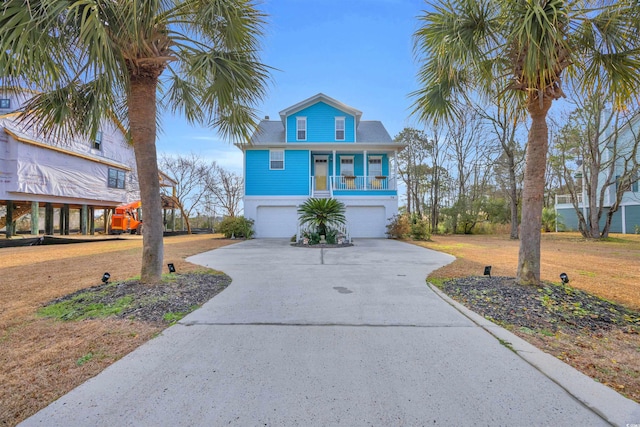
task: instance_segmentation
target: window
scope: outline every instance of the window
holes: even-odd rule
[[[380,157],[369,157],[368,164],[369,162],[369,168],[368,172],[369,176],[382,176],[382,158]]]
[[[344,140],[345,138],[345,118],[343,117],[336,117],[335,120],[335,136],[336,140]]]
[[[108,187],[112,188],[125,189],[125,173],[124,171],[112,168],[108,168]]]
[[[306,140],[306,128],[307,126],[306,117],[297,117],[296,124],[297,122],[297,140]]]
[[[340,172],[341,176],[354,176],[354,158],[351,156],[347,157],[341,157],[340,162]]]
[[[11,108],[11,104],[10,99],[9,99],[3,98],[5,99],[0,99],[0,109],[9,109]]]
[[[271,150],[269,151],[270,157],[270,169],[273,170],[283,170],[284,168],[284,150]]]
[[[92,148],[99,150],[101,149],[102,139],[103,135],[102,131],[98,131],[94,140],[92,144]]]

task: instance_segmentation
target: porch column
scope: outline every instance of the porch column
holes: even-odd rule
[[[397,162],[398,164],[397,156],[398,158],[398,152],[396,149],[394,152],[394,174],[393,178],[394,184],[394,190],[397,190],[397,185],[398,167]]]
[[[80,233],[83,235],[87,235],[88,223],[88,207],[85,203],[81,206],[80,213]]]
[[[364,150],[363,157],[363,167],[364,175],[363,179],[364,183],[364,190],[366,191],[368,186],[368,182],[367,184],[368,178],[368,174],[367,165],[368,161],[367,156],[367,150]]]
[[[89,207],[89,231],[90,235],[95,235],[95,207],[91,206],[93,207]]]
[[[69,235],[70,227],[70,208],[68,204],[65,204],[63,209],[64,213],[64,235]]]
[[[47,235],[53,235],[54,233],[54,209],[51,203],[46,203],[45,206],[45,225],[44,234]]]
[[[331,182],[331,189],[333,190],[335,185],[336,173],[336,150],[333,150],[332,155],[333,153],[333,168]]]
[[[10,238],[12,237],[14,233],[13,220],[13,216],[14,208],[13,201],[9,200],[8,202],[7,200],[6,211],[5,224],[6,234],[6,238]]]
[[[35,201],[32,202],[31,211],[31,234],[34,235],[38,235],[39,233],[39,202]]]
[[[627,234],[626,225],[626,212],[625,205],[622,205],[621,208],[621,220],[622,230],[622,234]]]

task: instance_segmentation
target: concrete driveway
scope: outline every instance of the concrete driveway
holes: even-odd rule
[[[234,279],[229,288],[179,323],[23,423],[27,426],[115,426],[410,426],[433,425],[609,425],[606,420],[500,342],[427,287],[424,279],[429,272],[452,261],[453,257],[408,244],[389,240],[357,240],[354,247],[337,249],[293,248],[284,240],[251,240],[195,256],[188,261],[222,270]]]

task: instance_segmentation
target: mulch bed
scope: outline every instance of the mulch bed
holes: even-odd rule
[[[544,330],[552,332],[586,329],[592,331],[620,329],[637,334],[640,330],[640,312],[631,310],[621,305],[613,303],[567,285],[545,283],[540,286],[525,286],[516,284],[515,279],[510,277],[472,276],[447,280],[439,286],[445,293],[468,308],[488,319],[504,325],[511,325],[536,331]]]
[[[97,304],[112,305],[124,297],[132,297],[132,302],[116,316],[123,319],[133,319],[148,322],[159,322],[172,323],[163,317],[168,313],[189,313],[215,296],[227,287],[231,282],[231,278],[224,274],[194,273],[174,274],[170,279],[160,284],[152,285],[142,285],[137,279],[118,283],[109,283],[81,290],[49,302],[47,306],[82,296],[79,302],[85,302],[89,304]]]

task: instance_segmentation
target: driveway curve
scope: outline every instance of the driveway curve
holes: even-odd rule
[[[424,281],[429,272],[452,261],[454,257],[393,240],[356,240],[354,247],[329,249],[291,247],[285,240],[262,239],[242,242],[189,258],[189,261],[223,271],[234,279],[230,287],[180,322],[29,419],[22,425],[73,426],[167,426],[411,426],[434,425],[609,425],[603,419],[431,291]]]

